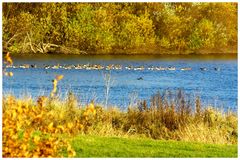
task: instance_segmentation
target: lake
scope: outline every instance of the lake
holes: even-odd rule
[[[131,103],[135,103],[137,99],[144,99],[149,100],[151,96],[158,91],[172,90],[173,92],[179,89],[183,89],[187,95],[191,97],[200,96],[204,105],[209,105],[237,111],[237,56],[221,56],[217,55],[205,56],[201,55],[197,56],[130,56],[107,56],[103,55],[99,56],[61,55],[22,55],[20,56],[14,56],[13,59],[15,68],[6,68],[14,73],[14,77],[3,77],[3,94],[13,94],[17,97],[22,97],[30,94],[34,98],[41,95],[49,95],[52,89],[52,81],[56,75],[61,74],[65,76],[58,84],[58,93],[60,97],[66,97],[68,91],[72,91],[77,96],[79,101],[84,104],[93,100],[98,103],[105,104],[105,98],[106,82],[110,83],[109,88],[109,96],[108,105],[118,106],[124,109]],[[36,68],[19,68],[24,64],[36,65]],[[90,69],[95,64],[104,67],[104,69]],[[103,78],[107,75],[110,75],[110,80],[107,81]],[[58,65],[59,69],[53,69],[52,65]],[[111,68],[112,63],[116,68]],[[77,70],[76,66],[81,66]],[[110,69],[106,70],[107,65]]]

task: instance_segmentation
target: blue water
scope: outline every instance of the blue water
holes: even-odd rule
[[[183,89],[189,97],[200,96],[204,105],[209,105],[237,111],[237,58],[229,58],[198,56],[165,57],[161,56],[156,57],[136,56],[58,56],[54,55],[42,56],[33,55],[29,56],[13,57],[14,65],[27,64],[36,64],[38,68],[31,68],[27,69],[19,68],[9,68],[6,70],[14,72],[14,77],[3,77],[3,94],[11,93],[18,97],[30,95],[34,98],[41,95],[49,95],[52,88],[52,80],[58,73],[65,76],[58,84],[58,93],[60,97],[65,97],[68,91],[73,91],[78,98],[80,102],[84,104],[94,100],[98,103],[105,104],[106,97],[105,92],[106,89],[105,84],[104,75],[109,73],[111,78],[110,82],[109,97],[109,105],[119,106],[124,109],[131,103],[136,102],[136,99],[144,99],[149,100],[151,96],[158,91],[170,90],[174,92],[178,89]],[[73,69],[69,70],[61,69],[43,69],[46,64],[50,65],[91,64],[100,64],[104,66],[111,64],[119,64],[123,66],[123,70],[113,70],[109,71],[103,70],[79,70]],[[154,71],[146,69],[151,66],[171,67],[176,67],[176,70]],[[144,66],[145,70],[140,71],[130,70],[126,70],[125,67],[130,65],[135,66]],[[180,71],[184,67],[191,67],[193,70],[185,71]],[[202,71],[200,67],[205,67],[207,71]],[[214,70],[215,67],[221,69],[218,71]],[[138,80],[141,76],[142,80]]]

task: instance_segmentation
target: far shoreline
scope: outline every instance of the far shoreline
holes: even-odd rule
[[[180,51],[174,50],[163,50],[161,49],[157,50],[149,49],[125,50],[114,50],[114,49],[110,51],[80,51],[76,49],[71,49],[74,51],[70,52],[65,52],[61,50],[58,50],[45,53],[22,52],[12,52],[9,54],[16,55],[62,55],[113,55],[111,56],[118,55],[132,55],[155,56],[168,56],[175,55],[186,56],[191,55],[189,56],[202,55],[231,55],[231,56],[235,55],[237,56],[238,54],[237,49],[232,49],[212,50],[199,50],[195,51],[187,50]],[[3,51],[3,54],[5,54],[9,51]]]
[[[237,60],[238,58],[238,53],[218,53],[198,54],[193,54],[195,53],[189,54],[141,54],[116,54],[112,53],[104,54],[93,53],[94,52],[87,54],[74,54],[54,53],[43,53],[45,54],[37,53],[12,53],[14,54],[9,53],[14,57],[12,58],[35,58],[33,59],[44,57],[55,58],[59,57],[60,58],[66,57],[64,58],[71,57],[82,58],[86,58],[93,57],[91,58],[110,59],[135,59],[135,60],[160,59],[200,59],[198,58],[203,59],[209,60],[208,59],[212,60],[216,59],[231,60]]]

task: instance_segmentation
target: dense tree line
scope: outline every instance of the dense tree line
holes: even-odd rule
[[[3,3],[3,15],[2,19],[3,25],[3,50],[18,53],[27,53],[31,52],[38,53],[59,52],[80,54],[87,53],[94,53],[98,54],[105,53],[159,53],[175,51],[178,53],[186,53],[186,51],[196,52],[200,50],[218,50],[224,48],[231,48],[237,45],[237,3]]]

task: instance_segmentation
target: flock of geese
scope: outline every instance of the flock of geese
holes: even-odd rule
[[[94,65],[88,64],[69,65],[45,65],[42,67],[40,67],[35,64],[24,64],[20,65],[7,65],[6,68],[21,68],[25,69],[34,68],[55,69],[62,69],[71,70],[69,69],[84,70],[121,70],[125,69],[126,70],[140,70],[138,71],[147,70],[157,71],[172,70],[177,70],[188,71],[193,69],[189,67],[179,68],[178,69],[175,67],[170,66],[170,67],[152,66],[147,67],[141,66],[135,66],[131,65],[123,67],[122,65],[116,64],[110,64],[106,66],[101,65],[97,64],[92,64]],[[209,70],[205,67],[201,67],[200,70],[205,71]],[[214,67],[215,72],[216,71],[220,71],[220,68],[218,67]]]

